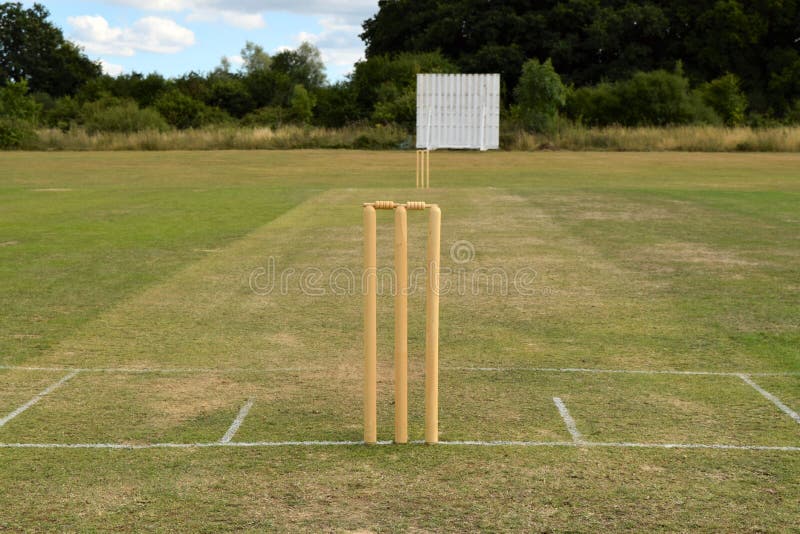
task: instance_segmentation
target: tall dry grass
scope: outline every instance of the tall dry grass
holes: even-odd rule
[[[534,150],[546,148],[570,150],[647,151],[693,151],[716,152],[751,151],[768,152],[800,152],[800,127],[783,127],[756,129],[747,127],[730,128],[711,126],[643,127],[619,127],[589,128],[573,125],[563,125],[556,134],[549,135],[537,134],[522,131],[506,132],[502,143],[505,148],[511,150]]]
[[[38,130],[38,140],[26,148],[44,150],[199,150],[332,148],[379,149],[413,148],[413,138],[403,129],[390,126],[352,126],[340,129],[287,126],[276,129],[232,127],[200,130],[148,131],[133,133],[98,133],[91,135],[81,128],[64,132],[56,129]],[[750,151],[773,152],[800,152],[800,127],[781,127],[756,129],[747,127],[729,128],[712,126],[648,127],[617,127],[589,128],[572,124],[562,124],[556,134],[548,135],[531,133],[520,130],[507,130],[501,134],[501,147],[506,150],[525,151],[547,149],[586,151],[691,151],[717,152]]]
[[[403,147],[411,143],[410,137],[404,130],[394,127],[350,127],[335,129],[286,126],[274,130],[270,128],[222,128],[195,130],[178,130],[163,132],[152,130],[133,133],[121,133],[103,132],[90,135],[84,129],[74,129],[66,132],[56,129],[38,130],[38,140],[32,148],[46,150],[153,150],[195,150],[329,148],[385,149]]]

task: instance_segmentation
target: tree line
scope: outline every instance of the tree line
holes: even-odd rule
[[[338,128],[350,124],[395,124],[413,132],[416,110],[415,79],[417,73],[500,72],[502,80],[505,127],[551,132],[564,119],[588,125],[665,125],[695,123],[768,125],[800,122],[800,3],[795,0],[746,2],[736,0],[652,1],[595,0],[537,1],[454,0],[443,2],[420,0],[380,0],[378,13],[363,23],[366,56],[343,82],[328,83],[319,50],[309,43],[271,55],[256,43],[247,42],[241,52],[244,64],[235,70],[225,58],[209,73],[190,72],[177,78],[138,73],[108,76],[49,21],[49,11],[40,3],[26,9],[21,3],[0,3],[0,146],[19,146],[41,126],[67,130],[80,127],[89,132],[184,129],[231,125],[270,127],[292,124]]]
[[[500,72],[508,89],[516,87],[524,63],[532,57],[544,61],[549,57],[566,84],[581,87],[628,79],[638,72],[673,69],[680,60],[686,77],[693,87],[730,74],[739,78],[752,112],[781,118],[794,107],[800,94],[800,3],[795,0],[770,1],[710,0],[450,0],[443,2],[430,2],[426,0],[380,0],[379,11],[363,24],[367,57],[406,52],[438,50],[464,72]]]

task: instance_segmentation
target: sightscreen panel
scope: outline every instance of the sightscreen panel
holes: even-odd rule
[[[500,86],[500,74],[417,74],[417,147],[433,150],[438,148],[487,150],[499,148]]]

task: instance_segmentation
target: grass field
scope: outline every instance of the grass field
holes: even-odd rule
[[[413,188],[413,152],[244,152],[5,153],[0,174],[0,530],[91,530],[580,531],[615,530],[797,532],[800,497],[800,158],[797,154],[607,153],[433,153],[432,191],[420,193]],[[361,265],[361,202],[383,199],[437,201],[443,209],[440,446],[360,445],[361,433],[361,295],[348,283]],[[379,298],[379,440],[392,438],[392,298]],[[410,296],[410,436],[422,439],[423,291]],[[409,215],[411,269],[424,261],[425,217]],[[379,263],[391,262],[391,216],[379,212]]]

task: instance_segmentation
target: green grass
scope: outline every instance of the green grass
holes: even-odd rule
[[[456,285],[482,269],[509,274],[508,294],[485,280],[441,295],[441,440],[571,441],[552,398],[561,397],[586,441],[800,447],[800,426],[737,376],[560,372],[534,368],[579,368],[774,373],[752,378],[794,411],[800,411],[800,157],[789,154],[434,153],[431,192],[412,190],[413,152],[218,152],[5,154],[0,174],[0,366],[96,369],[82,372],[0,429],[0,443],[213,443],[221,438],[246,400],[255,401],[234,442],[361,439],[361,296],[333,294],[328,283],[331,274],[360,270],[362,201],[383,199],[432,201],[443,206],[443,282]],[[320,530],[793,531],[800,497],[800,451],[412,445],[386,446],[147,449],[0,449],[0,530]],[[422,439],[423,295],[410,295],[410,438]],[[380,296],[379,439],[392,439],[392,298]],[[67,373],[0,368],[0,419]],[[411,267],[423,262],[425,231],[423,215],[409,213]],[[253,275],[271,264],[289,280],[267,295],[252,291]],[[391,217],[380,212],[379,263],[391,263]],[[476,255],[467,263],[454,262],[449,247],[460,240],[469,242]],[[526,295],[514,290],[514,273],[536,273]],[[161,370],[137,373],[104,370],[122,367]]]

